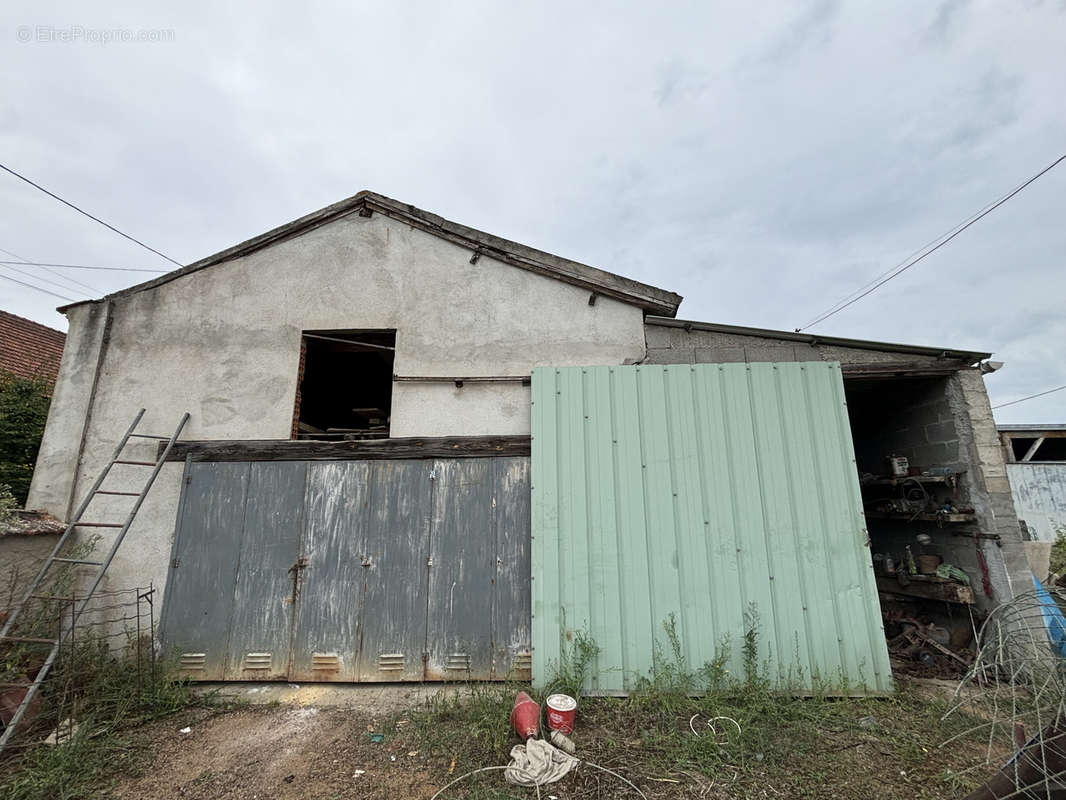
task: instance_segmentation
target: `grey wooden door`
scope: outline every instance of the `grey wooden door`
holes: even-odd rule
[[[529,678],[529,463],[527,457],[419,460],[216,463],[188,463],[164,604],[161,636],[168,651],[177,653],[188,675],[206,680],[384,681]]]

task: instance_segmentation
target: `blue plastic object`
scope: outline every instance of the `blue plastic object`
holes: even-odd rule
[[[1038,579],[1034,575],[1033,579],[1037,596],[1039,600],[1048,637],[1054,650],[1066,658],[1066,617],[1058,605]]]

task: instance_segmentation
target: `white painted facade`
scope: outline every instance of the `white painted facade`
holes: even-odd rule
[[[169,434],[185,410],[192,415],[182,439],[289,439],[292,426],[302,330],[396,329],[395,374],[403,376],[527,376],[536,365],[632,364],[645,356],[642,307],[601,295],[590,305],[590,290],[483,255],[472,265],[470,249],[380,213],[367,217],[352,213],[248,253],[175,278],[161,285],[70,308],[68,340],[27,506],[66,519],[110,457],[112,449],[140,407],[147,409],[141,431]],[[530,428],[529,387],[516,383],[393,383],[391,436],[528,434]],[[165,584],[181,486],[182,464],[166,464],[105,579],[104,589]],[[131,498],[97,498],[85,519],[120,521]],[[137,490],[148,469],[118,465],[104,488]],[[154,458],[155,442],[130,447],[131,457]]]

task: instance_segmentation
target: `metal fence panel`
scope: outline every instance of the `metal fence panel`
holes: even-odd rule
[[[893,688],[864,521],[839,364],[815,363],[538,368],[533,375],[532,536],[534,679],[542,684],[579,631],[587,631],[600,649],[587,691],[622,694],[651,672],[656,646],[671,652],[665,626],[672,619],[687,667],[694,670],[724,654],[731,674],[741,673],[744,636],[757,618],[759,656],[775,679],[798,689],[812,689],[816,679],[875,693]]]
[[[1017,462],[1006,464],[1007,473],[1018,518],[1024,521],[1032,539],[1045,542],[1055,542],[1060,531],[1066,531],[1066,463]]]

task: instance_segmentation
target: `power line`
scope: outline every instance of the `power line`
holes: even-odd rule
[[[0,168],[53,198],[129,240],[180,267],[184,265],[166,255],[87,212],[75,205],[1,163]]]
[[[3,274],[0,274],[0,278],[2,278],[35,290],[66,300],[73,302],[78,302],[75,298],[71,298],[34,285],[19,280]]]
[[[1063,161],[1066,160],[1065,153],[1049,165],[1001,198],[960,223],[924,248],[915,253],[922,253],[916,257],[912,256],[877,279],[864,291],[853,297],[853,293],[807,324],[794,330],[799,332],[819,323],[838,313],[871,293],[921,261],[946,244],[988,214],[1012,198]]]
[[[1064,385],[1012,401],[991,407],[996,409],[1012,405],[1059,391],[1066,389],[1066,385]]]
[[[162,270],[143,268],[111,267],[45,262],[15,261],[8,261],[0,260],[0,264],[8,265],[11,264],[17,264],[27,266],[52,267],[75,269],[134,272],[162,274],[167,270]]]
[[[62,274],[48,267],[42,267],[43,270],[62,279],[72,286],[81,287],[78,289],[85,289],[93,293],[104,294],[104,290],[98,288],[87,284],[78,280]],[[18,260],[19,264],[30,264],[29,260],[11,251],[0,248],[0,252],[8,255]]]
[[[48,279],[25,270],[23,270],[11,265],[5,264],[4,267],[17,273],[35,280],[50,284],[59,288],[68,291],[72,289],[68,286],[53,280]]]

